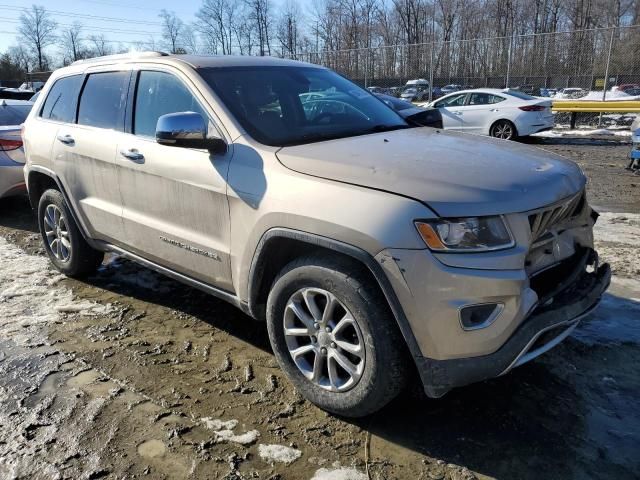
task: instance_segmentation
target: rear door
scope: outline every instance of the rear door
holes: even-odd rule
[[[67,123],[60,126],[57,133],[52,154],[55,170],[61,179],[76,210],[84,222],[92,238],[112,243],[123,237],[122,214],[122,202],[119,189],[116,168],[116,148],[123,131],[127,95],[130,75],[130,70],[107,71],[97,70],[88,73],[84,79],[77,110],[77,123]]]
[[[230,263],[230,229],[226,182],[231,152],[221,155],[214,155],[205,150],[166,146],[155,142],[156,123],[161,115],[188,111],[200,113],[208,123],[210,132],[223,136],[216,126],[203,98],[187,77],[180,72],[168,67],[149,67],[136,72],[135,86],[136,93],[132,101],[132,114],[127,125],[128,134],[118,143],[117,158],[119,169],[118,181],[123,197],[123,220],[128,247],[145,258],[186,275],[227,291],[232,291]]]
[[[446,96],[434,103],[434,107],[439,109],[442,115],[443,127],[446,129],[460,130],[462,127],[462,108],[464,106],[467,95],[465,92],[460,94],[453,94]]]
[[[501,102],[505,102],[505,98],[498,95],[492,94],[485,92],[470,92],[466,105],[461,108],[462,114],[460,117],[462,122],[462,128],[465,132],[474,133],[488,134],[491,125],[497,120],[501,114]]]

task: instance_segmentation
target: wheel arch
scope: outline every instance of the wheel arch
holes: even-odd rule
[[[418,345],[399,301],[381,266],[377,262],[369,253],[353,245],[318,235],[286,228],[274,228],[267,231],[260,240],[254,254],[249,272],[248,287],[248,308],[251,315],[258,320],[264,320],[266,300],[272,284],[278,274],[286,264],[300,256],[318,252],[325,252],[329,255],[336,255],[341,256],[350,261],[354,261],[364,266],[369,274],[373,283],[384,297],[396,321],[401,333],[412,356],[416,357],[421,355]]]
[[[38,166],[30,166],[27,178],[27,185],[28,195],[31,207],[36,210],[42,194],[48,189],[52,188],[60,191],[71,214],[83,238],[95,249],[99,249],[97,245],[91,239],[88,235],[85,225],[77,214],[70,200],[62,183],[56,174],[52,171],[46,168]]]

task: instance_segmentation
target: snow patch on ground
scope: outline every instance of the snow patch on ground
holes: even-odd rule
[[[321,468],[317,470],[311,480],[367,480],[368,476],[354,468],[340,467],[342,468],[333,469]]]
[[[206,417],[201,419],[201,423],[205,425],[206,428],[216,431],[225,430],[231,430],[235,429],[238,424],[238,420],[233,420],[223,421],[219,419],[214,419],[210,417]]]
[[[260,444],[258,447],[258,452],[261,459],[268,463],[273,463],[277,462],[289,464],[301,457],[302,453],[301,451],[287,446],[271,444],[271,445]]]
[[[552,130],[532,134],[531,136],[547,138],[555,138],[577,136],[589,137],[590,136],[606,136],[631,137],[631,131],[627,128],[626,130],[622,129],[603,129],[605,128],[595,129],[588,128],[582,129],[565,129],[557,127]]]
[[[201,419],[201,423],[208,429],[214,430],[214,440],[216,443],[231,442],[244,445],[249,445],[255,443],[260,436],[260,433],[256,430],[251,430],[241,434],[237,434],[234,432],[239,422],[235,420],[222,421],[222,420],[207,417]]]
[[[5,337],[11,337],[16,343],[27,342],[30,336],[24,329],[33,325],[58,321],[63,313],[74,313],[84,315],[95,315],[108,312],[112,308],[87,301],[78,302],[74,300],[72,292],[66,288],[58,285],[60,278],[59,274],[51,269],[49,261],[46,257],[30,255],[0,237],[0,327]]]
[[[610,263],[614,275],[622,277],[635,278],[640,278],[640,255],[639,251],[640,239],[640,214],[634,213],[623,213],[601,212],[594,229],[595,246],[602,260]]]

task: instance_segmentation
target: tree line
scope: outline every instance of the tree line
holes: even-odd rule
[[[543,62],[557,62],[556,55],[569,49],[579,62],[588,63],[595,52],[583,52],[585,42],[591,41],[595,48],[600,48],[600,40],[588,37],[590,29],[640,24],[640,0],[317,0],[305,10],[294,0],[284,0],[276,5],[273,0],[203,0],[192,21],[186,22],[168,10],[159,11],[159,35],[144,41],[121,43],[107,39],[104,34],[92,34],[80,21],[61,28],[44,7],[34,5],[21,15],[16,44],[0,57],[0,79],[11,72],[45,71],[80,59],[137,49],[165,50],[174,53],[268,55],[291,57],[324,63],[352,75],[362,76],[364,68],[379,76],[398,76],[401,69],[412,72],[424,71],[426,63],[435,62],[437,71],[476,74],[474,62],[499,64],[502,69],[514,46],[511,38],[526,35],[578,30],[586,33],[584,38],[576,33],[569,42],[550,49],[547,44],[530,46]],[[464,41],[478,38],[497,38],[495,45],[487,42],[483,53]],[[437,58],[433,58],[432,49],[407,46],[434,43],[440,44]],[[487,73],[495,67],[484,66]],[[379,53],[367,53],[375,47]]]

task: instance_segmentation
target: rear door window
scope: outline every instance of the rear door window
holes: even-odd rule
[[[470,93],[469,103],[467,104],[471,106],[474,105],[486,105],[498,103],[506,99],[492,94],[478,92]]]
[[[78,113],[78,124],[107,129],[122,130],[124,122],[124,110],[126,103],[127,90],[130,72],[106,72],[89,75],[81,95]]]
[[[75,75],[62,78],[55,82],[48,94],[41,111],[40,116],[45,119],[68,123],[74,123],[79,90],[81,86],[82,79],[82,75]]]
[[[204,110],[186,86],[172,74],[156,71],[141,71],[138,81],[134,113],[134,134],[140,136],[155,137],[158,118],[166,114],[182,112],[195,112],[201,114],[207,125],[208,117]]]

